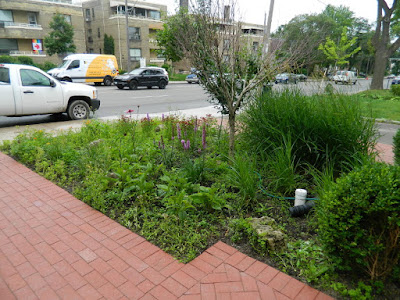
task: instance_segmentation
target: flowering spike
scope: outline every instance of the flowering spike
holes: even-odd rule
[[[207,146],[206,141],[206,128],[204,123],[202,131],[202,145],[203,149],[206,149]]]

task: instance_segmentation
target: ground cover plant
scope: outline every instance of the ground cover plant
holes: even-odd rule
[[[87,120],[80,131],[65,131],[56,136],[40,131],[26,131],[11,142],[4,143],[0,149],[69,191],[78,198],[159,246],[164,250],[184,262],[190,261],[220,238],[249,255],[265,262],[338,298],[367,299],[382,290],[369,281],[368,276],[351,277],[351,273],[342,273],[332,262],[332,257],[323,241],[318,238],[318,214],[311,213],[296,219],[290,217],[288,210],[294,203],[281,196],[293,196],[295,188],[305,188],[318,197],[333,184],[334,178],[342,176],[374,156],[368,147],[373,147],[374,130],[369,120],[364,118],[355,104],[333,95],[317,97],[309,97],[286,92],[279,94],[267,93],[243,112],[235,157],[228,157],[228,136],[220,121],[210,117],[184,119],[177,116],[167,116],[157,119],[148,117],[137,119],[138,108],[127,111],[117,122]],[[272,217],[271,225],[284,236],[285,247],[273,250],[253,227],[254,218]],[[396,280],[399,268],[395,267],[389,279]],[[273,147],[263,143],[266,138]],[[339,138],[347,141],[339,143]],[[270,114],[281,114],[274,117]]]
[[[346,97],[352,102],[355,98],[360,103],[363,115],[366,117],[370,117],[376,119],[384,119],[389,120],[400,121],[400,97],[395,95],[392,89],[385,90],[369,90],[358,93],[356,98],[354,95]]]

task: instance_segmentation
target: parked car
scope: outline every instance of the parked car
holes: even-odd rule
[[[199,83],[199,79],[197,75],[198,74],[189,74],[186,78],[186,80],[189,84],[194,83]]]
[[[347,84],[356,84],[357,80],[356,72],[344,70],[338,70],[333,78],[333,79],[336,85],[338,83]]]
[[[168,73],[165,69],[156,67],[142,67],[144,68],[139,68],[127,73],[114,77],[114,84],[120,89],[127,87],[132,90],[132,89],[136,89],[140,86],[145,86],[150,89],[154,86],[158,86],[160,89],[164,89],[168,85],[169,79]]]
[[[298,81],[302,81],[305,82],[308,78],[306,75],[302,74],[297,74],[297,76],[296,74]]]
[[[295,74],[287,73],[281,73],[283,74],[278,74],[275,79],[275,84],[282,83],[287,83],[285,84],[292,83],[297,84],[298,79],[296,75]]]
[[[386,77],[388,79],[392,79],[396,77],[396,75],[395,74],[391,74]]]
[[[88,119],[91,111],[97,110],[100,106],[100,101],[97,97],[97,89],[92,86],[77,83],[61,82],[36,67],[26,65],[12,64],[0,64],[0,93],[1,97],[0,106],[0,115],[9,117],[30,115],[49,114],[58,114],[67,113],[69,118],[75,120]]]
[[[396,84],[400,84],[400,76],[397,76],[393,78],[391,83],[392,85]]]

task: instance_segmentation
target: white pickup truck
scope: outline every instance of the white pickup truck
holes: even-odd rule
[[[42,114],[54,114],[67,113],[69,117],[74,120],[87,119],[90,115],[90,110],[97,110],[100,106],[100,100],[97,99],[97,92],[96,88],[82,84],[63,82],[58,81],[38,68],[26,65],[8,64],[0,64],[0,116],[20,116]]]

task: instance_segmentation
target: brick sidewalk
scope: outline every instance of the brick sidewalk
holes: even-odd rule
[[[65,191],[0,152],[0,299],[167,299],[239,299],[243,300],[260,299],[332,299],[326,295],[267,265],[245,255],[220,241],[187,265],[180,263],[160,249],[72,196]]]

